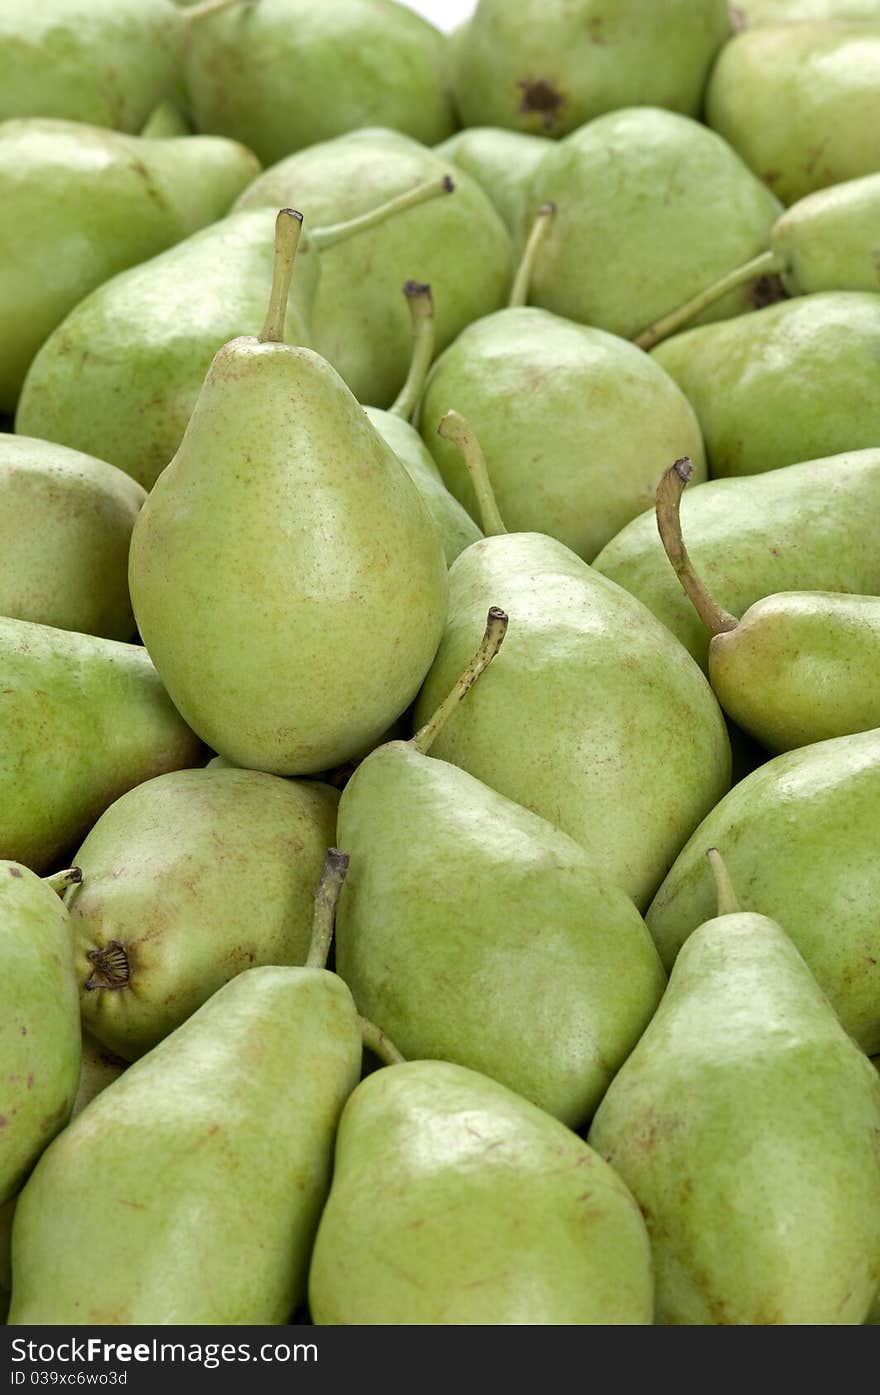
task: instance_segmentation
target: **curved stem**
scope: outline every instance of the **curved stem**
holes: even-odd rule
[[[500,649],[508,626],[508,615],[498,607],[493,606],[489,609],[485,631],[479,647],[453,688],[429,720],[415,734],[408,743],[422,754],[426,754],[452,714]]]
[[[411,280],[405,283],[403,291],[407,301],[412,323],[412,350],[407,378],[400,392],[389,410],[406,421],[410,421],[422,396],[426,377],[433,357],[435,341],[435,308],[430,285]]]
[[[694,297],[659,319],[632,339],[638,347],[647,350],[684,327],[695,317],[730,291],[751,280],[785,270],[786,260],[775,252],[771,250],[761,254],[725,275]]]
[[[363,1043],[386,1066],[405,1063],[405,1058],[381,1029],[364,1016],[359,1016]]]
[[[200,2],[182,11],[181,17],[185,23],[189,23],[200,20],[214,14],[230,8],[241,3],[241,0],[200,0]]]
[[[80,868],[74,866],[41,879],[60,896],[71,886],[81,883],[83,874]]]
[[[437,197],[454,191],[454,182],[447,174],[437,179],[423,183],[350,220],[317,228],[309,234],[311,244],[323,251],[350,237],[367,231],[390,218]]]
[[[275,250],[272,286],[266,320],[258,337],[260,342],[283,342],[286,313],[294,262],[302,228],[303,215],[294,209],[281,209],[276,217],[275,230]]]
[[[325,969],[333,937],[339,895],[349,867],[349,854],[332,847],[327,852],[314,902],[312,935],[305,967]]]
[[[692,463],[686,456],[675,462],[664,474],[657,489],[655,507],[658,530],[667,556],[684,590],[704,624],[715,635],[735,629],[739,623],[736,618],[718,606],[699,579],[686,549],[681,532],[680,505],[681,496],[692,472]]]
[[[717,915],[721,916],[738,913],[741,909],[728,870],[720,853],[715,847],[708,850],[707,855],[715,884],[717,903]]]
[[[556,211],[556,204],[548,201],[542,205],[537,214],[516,272],[508,301],[509,308],[527,305],[535,260],[545,239]]]
[[[484,455],[473,429],[467,419],[455,410],[445,412],[438,425],[438,434],[456,446],[463,458],[471,478],[476,495],[482,531],[487,536],[505,534],[507,530],[499,511],[489,476]]]

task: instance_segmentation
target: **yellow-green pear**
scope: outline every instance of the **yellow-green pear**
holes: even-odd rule
[[[834,20],[864,22],[880,22],[880,0],[737,0],[733,13],[738,28],[770,24],[793,23],[797,24],[819,20]]]
[[[549,148],[547,137],[490,126],[472,127],[460,131],[435,148],[435,153],[472,177],[485,191],[510,232],[515,247],[523,246],[528,230],[527,207],[530,178]]]

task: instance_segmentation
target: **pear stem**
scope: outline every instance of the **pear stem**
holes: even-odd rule
[[[474,431],[467,419],[455,410],[445,412],[438,425],[438,434],[456,446],[463,458],[471,478],[476,495],[482,530],[485,536],[506,534],[507,530],[500,513],[491,483],[484,454]]]
[[[288,298],[295,257],[302,229],[303,215],[294,209],[281,209],[276,217],[275,230],[275,250],[272,286],[266,320],[258,337],[260,342],[283,343]]]
[[[339,895],[349,867],[349,854],[331,847],[327,852],[314,902],[312,934],[308,955],[305,962],[306,967],[324,969],[326,965],[333,937]]]
[[[437,179],[420,184],[405,192],[350,220],[317,228],[310,235],[311,244],[323,251],[348,238],[369,230],[388,219],[442,195],[452,193],[455,187],[451,176],[445,175]]]
[[[741,909],[726,865],[719,851],[715,847],[707,851],[707,856],[715,883],[717,902],[717,916],[739,913]]]
[[[726,294],[742,284],[759,277],[776,273],[785,269],[786,261],[776,251],[768,250],[728,273],[698,294],[661,318],[634,337],[633,341],[637,346],[647,350],[684,327],[699,314]]]
[[[41,879],[61,897],[69,887],[81,883],[83,874],[80,868],[74,866]]]
[[[387,1066],[405,1063],[405,1059],[393,1043],[378,1026],[360,1015],[359,1020],[361,1029],[363,1044]]]
[[[556,211],[556,204],[548,201],[542,205],[536,216],[515,275],[508,302],[508,308],[525,306],[528,300],[535,260],[545,239]]]
[[[426,754],[450,717],[498,652],[504,639],[508,624],[508,615],[498,607],[492,606],[488,612],[486,628],[479,647],[453,688],[429,720],[413,735],[408,744],[421,754]]]
[[[692,472],[692,462],[686,457],[681,457],[665,472],[658,486],[655,504],[657,524],[663,547],[683,589],[706,627],[715,635],[734,630],[740,622],[715,602],[698,577],[685,546],[681,529],[680,506],[681,496]]]
[[[242,0],[201,0],[201,2],[190,7],[183,11],[181,17],[186,24],[203,19],[239,4]]]
[[[426,376],[433,357],[435,342],[435,308],[430,285],[411,280],[405,283],[403,291],[406,296],[412,324],[412,352],[406,381],[390,409],[391,413],[407,421],[411,420],[423,393]]]

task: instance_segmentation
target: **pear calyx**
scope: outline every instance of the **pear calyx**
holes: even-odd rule
[[[409,280],[403,285],[403,293],[406,298],[412,325],[412,347],[410,363],[405,383],[389,410],[393,414],[407,421],[411,420],[422,397],[426,378],[434,354],[435,340],[435,307],[430,284]]]
[[[92,972],[85,984],[86,990],[91,991],[99,989],[120,989],[128,986],[130,979],[130,964],[126,950],[122,943],[114,939],[109,941],[105,946],[88,950],[87,957],[93,967]]]
[[[527,305],[535,261],[546,237],[557,210],[556,204],[550,200],[541,205],[535,218],[519,264],[516,270],[508,301],[508,308],[517,308]]]
[[[280,210],[276,218],[275,229],[275,254],[273,268],[273,279],[266,319],[258,338],[260,342],[283,343],[288,298],[294,263],[303,223],[303,215],[297,210],[286,208]]]
[[[707,851],[707,857],[715,884],[717,903],[717,915],[721,916],[740,913],[741,909],[728,869],[718,849],[712,848]]]
[[[308,955],[305,962],[305,967],[325,969],[333,937],[339,895],[348,870],[350,860],[348,853],[335,848],[329,848],[326,855],[314,903],[312,934]]]
[[[427,722],[414,735],[407,744],[425,756],[450,717],[498,652],[504,639],[508,624],[508,616],[500,607],[492,606],[488,611],[486,628],[479,647],[450,692]]]
[[[81,868],[74,866],[41,879],[60,896],[70,887],[81,883],[83,875]]]
[[[449,410],[441,418],[437,428],[438,434],[456,446],[462,456],[472,481],[477,498],[481,527],[485,536],[506,534],[507,530],[498,508],[483,451],[472,427],[465,417],[455,410]]]
[[[716,603],[698,577],[684,544],[681,528],[680,509],[681,496],[691,476],[693,467],[689,458],[681,457],[665,472],[657,488],[655,506],[657,524],[663,547],[683,589],[703,622],[714,636],[735,629],[740,622]]]

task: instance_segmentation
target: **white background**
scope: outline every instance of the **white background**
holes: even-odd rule
[[[400,0],[404,4],[428,18],[441,29],[450,30],[473,12],[476,0]]]

